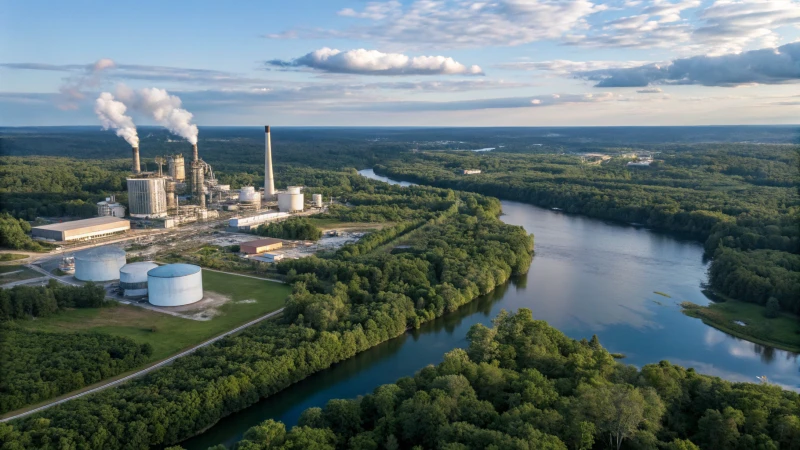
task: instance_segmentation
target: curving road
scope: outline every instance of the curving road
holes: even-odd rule
[[[164,366],[179,358],[192,353],[198,349],[211,344],[225,337],[238,332],[255,324],[283,312],[283,307],[268,314],[253,320],[197,345],[191,348],[152,365],[132,374],[80,393],[58,400],[49,403],[31,410],[18,414],[0,419],[0,423],[20,418],[47,409],[51,407],[68,401],[77,398],[112,387],[134,378],[139,377],[151,371]]]

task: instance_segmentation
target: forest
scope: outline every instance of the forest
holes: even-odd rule
[[[319,240],[322,236],[322,231],[317,227],[304,218],[293,218],[283,221],[260,225],[255,232],[257,235],[282,239],[293,240],[310,240],[314,241]]]
[[[800,208],[798,169],[798,152],[793,145],[706,144],[687,146],[673,146],[659,154],[656,161],[647,168],[627,168],[625,159],[617,157],[601,165],[582,164],[578,155],[541,155],[500,153],[481,155],[462,152],[426,152],[390,160],[375,167],[376,172],[392,177],[440,187],[470,191],[586,215],[593,217],[643,225],[660,230],[685,234],[705,242],[706,253],[713,257],[710,272],[710,283],[715,290],[732,298],[764,305],[769,298],[777,297],[783,311],[800,314]],[[465,176],[459,172],[468,168],[482,169],[482,174]]]
[[[456,349],[446,354],[442,363],[377,388],[372,393],[355,399],[332,399],[322,408],[309,408],[301,414],[298,425],[289,430],[280,422],[269,420],[249,429],[233,450],[321,449],[435,449],[460,450],[509,449],[526,450],[653,449],[676,450],[709,449],[724,450],[800,448],[800,395],[768,384],[735,383],[704,375],[664,361],[639,368],[617,362],[602,346],[596,336],[578,341],[569,338],[543,321],[534,320],[529,309],[521,309],[515,313],[501,312],[491,328],[478,324],[469,329],[467,349]],[[220,444],[208,450],[225,450]]]
[[[15,320],[28,320],[57,314],[61,310],[69,308],[99,308],[109,303],[105,298],[106,293],[102,286],[89,282],[79,287],[62,284],[51,278],[46,286],[29,286],[21,285],[8,289],[0,289],[0,323]]]
[[[316,372],[456,308],[504,283],[513,274],[528,271],[534,242],[521,227],[505,225],[497,218],[500,208],[499,201],[476,194],[425,187],[406,189],[372,181],[351,173],[340,173],[339,185],[349,185],[349,194],[362,202],[381,201],[390,209],[409,212],[408,218],[425,219],[412,233],[394,232],[415,251],[395,254],[380,244],[317,257],[281,262],[278,266],[294,287],[281,322],[267,321],[175,361],[171,365],[115,388],[92,394],[0,426],[0,443],[8,448],[143,448],[180,442],[217,422],[220,418],[244,408]],[[303,173],[304,184],[313,187],[315,174],[329,178],[331,174],[308,170]]]

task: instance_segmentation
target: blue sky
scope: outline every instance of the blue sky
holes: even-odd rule
[[[796,123],[800,106],[800,0],[638,0],[336,1],[142,1],[136,2],[58,1],[0,2],[0,126],[100,124],[103,116],[115,127],[121,115],[138,124],[165,123],[164,111],[189,111],[177,118],[201,125],[378,125],[471,126],[741,124]],[[109,110],[97,112],[96,99],[105,91],[125,105],[124,111],[107,102]]]

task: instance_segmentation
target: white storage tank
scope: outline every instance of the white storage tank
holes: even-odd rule
[[[194,303],[203,298],[202,277],[202,272],[199,266],[187,264],[170,264],[154,268],[147,272],[148,294],[150,303],[157,306],[179,306]]]
[[[323,205],[323,201],[322,194],[313,194],[312,197],[312,202],[314,207],[321,208]]]
[[[118,279],[120,274],[120,270],[126,263],[126,255],[125,251],[119,248],[111,246],[105,246],[88,249],[75,254],[75,278],[82,281],[104,282]]]
[[[278,206],[280,212],[296,212],[304,210],[304,196],[301,191],[302,187],[294,186],[289,186],[286,191],[278,193]]]
[[[159,267],[157,264],[150,262],[136,262],[127,264],[120,269],[119,282],[120,288],[123,292],[124,297],[132,298],[143,297],[147,295],[147,274],[149,270]]]
[[[239,202],[244,203],[260,203],[260,192],[255,191],[254,187],[250,186],[242,187],[239,193]]]

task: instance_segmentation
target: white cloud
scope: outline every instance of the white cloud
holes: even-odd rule
[[[692,36],[694,41],[701,43],[711,48],[710,54],[720,54],[740,51],[751,43],[760,46],[776,46],[781,40],[776,28],[791,25],[800,27],[800,2],[789,0],[717,0],[712,5],[700,13],[700,19],[705,21],[704,25],[694,30]]]
[[[641,89],[636,91],[637,93],[646,94],[652,94],[663,93],[662,89],[658,88],[647,88],[645,89]]]
[[[580,77],[597,82],[596,87],[643,87],[655,84],[671,84],[717,86],[736,86],[750,84],[776,84],[800,82],[800,41],[774,49],[770,48],[750,51],[744,53],[718,56],[699,56],[677,59],[666,65],[653,64],[630,68],[606,69],[575,73]]]
[[[410,57],[406,55],[397,53],[385,53],[375,50],[358,49],[342,51],[325,47],[290,61],[274,60],[266,62],[269,65],[283,67],[306,67],[327,72],[372,75],[483,75],[481,68],[475,64],[468,67],[451,58],[442,56],[422,56]]]
[[[503,69],[514,70],[539,71],[552,72],[559,75],[565,75],[577,72],[581,72],[614,68],[619,68],[636,67],[649,63],[645,61],[582,61],[560,60],[551,60],[549,61],[523,61],[499,64],[494,67]]]

